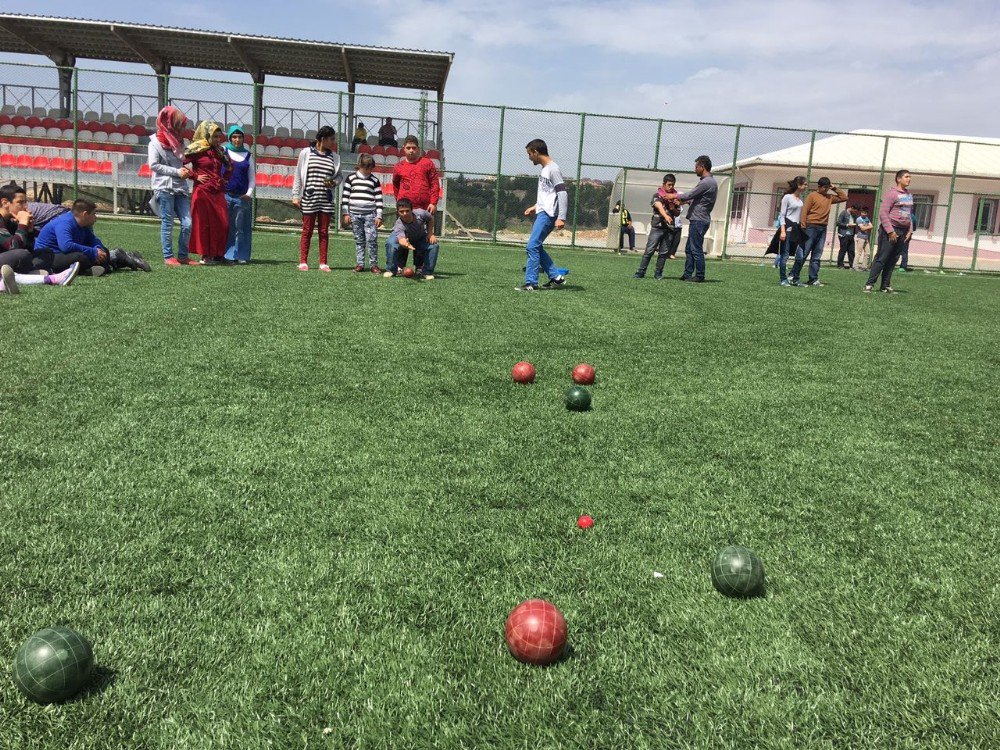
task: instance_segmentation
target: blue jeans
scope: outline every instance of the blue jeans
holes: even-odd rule
[[[550,280],[559,275],[552,259],[545,250],[543,245],[544,241],[554,228],[556,219],[543,211],[539,211],[536,216],[532,231],[526,247],[527,259],[525,274],[525,284],[538,286],[539,268],[543,269]]]
[[[687,278],[693,277],[703,280],[705,276],[704,237],[709,227],[709,222],[691,220],[689,224],[689,232],[685,250],[685,266],[683,276]]]
[[[779,270],[780,281],[784,281],[788,278],[786,269],[788,259],[792,253],[792,240],[786,231],[786,240],[779,245],[779,252],[776,261],[776,265]],[[797,254],[798,247],[794,248]]]
[[[439,251],[439,243],[430,244],[424,239],[410,243],[414,245],[414,264],[421,263],[416,272],[426,275],[433,274]],[[398,273],[408,260],[408,248],[401,247],[395,235],[391,233],[386,242],[387,270]]]
[[[164,261],[173,257],[172,236],[174,217],[179,218],[181,227],[178,239],[178,258],[182,260],[187,259],[189,253],[188,244],[191,232],[190,197],[185,194],[176,194],[165,191],[157,191],[157,197],[160,209],[161,225],[161,244]]]
[[[369,261],[369,265],[373,267],[377,265],[377,242],[376,213],[374,211],[367,213],[349,213],[356,246],[356,265],[364,266],[366,249]]]
[[[226,199],[229,218],[229,230],[226,245],[225,258],[230,261],[249,261],[251,254],[252,226],[252,202],[243,200],[240,196],[231,196],[227,194]]]
[[[825,242],[826,227],[819,225],[808,225],[805,229],[806,238],[804,243],[797,248],[790,277],[797,283],[806,258],[809,257],[809,270],[808,281],[812,283],[818,280],[821,258]]]

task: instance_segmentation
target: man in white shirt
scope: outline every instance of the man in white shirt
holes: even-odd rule
[[[536,204],[527,208],[523,215],[536,217],[530,237],[526,247],[527,259],[524,284],[515,288],[520,291],[535,291],[539,289],[539,268],[543,269],[550,280],[542,287],[547,289],[563,285],[566,280],[544,248],[544,241],[553,229],[564,228],[568,210],[568,196],[565,184],[558,165],[549,157],[546,143],[540,139],[534,139],[525,146],[531,164],[543,166],[539,179]]]

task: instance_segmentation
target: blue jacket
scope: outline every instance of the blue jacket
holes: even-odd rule
[[[92,261],[97,262],[97,251],[104,248],[103,244],[90,228],[83,228],[78,225],[72,212],[68,212],[46,224],[41,230],[34,244],[34,251],[45,250],[62,253],[82,252]]]

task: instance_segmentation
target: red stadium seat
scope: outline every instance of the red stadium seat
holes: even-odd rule
[[[109,134],[113,132],[116,132],[117,126],[114,122],[109,122],[107,123],[100,123],[98,129],[104,132]]]
[[[113,132],[116,132],[123,135],[131,133],[133,126],[129,123],[118,123],[115,127]]]
[[[64,130],[69,129],[73,129],[73,123],[71,120],[63,118],[56,121],[56,126]]]
[[[284,177],[283,182],[283,187],[289,189],[293,187],[295,178],[294,174],[289,174]]]
[[[400,156],[400,151],[397,147],[393,146],[385,147],[385,155],[388,156],[396,156],[396,157]]]
[[[25,155],[19,155],[16,160],[16,167],[24,169],[31,168],[33,160],[31,156]]]
[[[111,175],[113,172],[113,162],[105,160],[100,162],[98,166],[98,170],[100,174],[105,175]]]
[[[386,151],[384,146],[380,145],[377,145],[371,148],[371,153],[375,155],[385,155]]]
[[[146,178],[151,177],[151,171],[150,167],[148,163],[143,163],[138,172],[138,176]]]
[[[440,152],[433,149],[428,151],[424,154],[427,158],[434,159],[440,159]]]
[[[43,156],[38,156],[33,159],[32,164],[32,168],[38,170],[48,170],[49,166],[49,161],[47,157]]]
[[[9,124],[11,121],[11,116],[6,114],[0,113],[0,125]]]
[[[26,124],[26,118],[20,115],[16,115],[11,118],[10,123],[16,127],[21,126]]]
[[[4,153],[0,155],[0,166],[8,168],[12,168],[16,166],[16,157],[12,154]]]
[[[55,157],[50,159],[48,169],[55,171],[63,171],[65,168],[65,159],[59,157]]]
[[[32,128],[41,126],[42,122],[41,118],[34,116],[30,116],[26,118],[25,124]]]
[[[271,141],[269,136],[265,134],[260,134],[257,138],[257,146],[262,147],[269,145]]]
[[[251,146],[254,144],[254,140],[253,136],[249,134],[245,134],[244,138],[244,142],[245,146]]]
[[[130,127],[128,132],[139,137],[143,137],[149,134],[146,127],[142,125],[134,125]]]
[[[255,172],[255,179],[256,185],[262,187],[266,187],[270,185],[271,177],[269,174],[262,172]]]
[[[372,154],[372,147],[366,143],[358,146],[357,152],[360,154]]]
[[[76,162],[73,158],[69,158],[65,160],[64,171],[69,172],[73,172],[76,166]]]
[[[394,189],[391,181],[381,186],[382,193],[386,195],[394,195]]]
[[[79,169],[82,173],[93,174],[98,172],[99,166],[97,161],[92,159],[89,159],[80,161]]]
[[[57,127],[57,122],[54,118],[46,117],[41,120],[41,126],[46,128],[46,129],[50,128]]]

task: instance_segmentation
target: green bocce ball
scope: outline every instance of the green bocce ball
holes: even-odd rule
[[[743,598],[762,596],[764,589],[764,567],[754,551],[744,546],[729,546],[720,551],[715,557],[712,567],[712,581],[715,588],[725,596]]]
[[[73,696],[83,688],[90,676],[94,661],[92,648],[89,642],[76,631],[63,627],[52,627],[38,631],[28,638],[15,655],[14,676],[17,686],[28,698],[37,703],[45,704],[63,701]]]
[[[591,405],[591,394],[587,389],[581,386],[574,386],[567,391],[566,396],[566,405],[569,410],[578,411],[586,411],[590,409]]]

